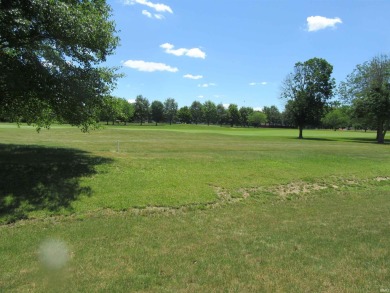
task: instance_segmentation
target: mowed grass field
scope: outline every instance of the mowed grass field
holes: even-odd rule
[[[74,128],[60,125],[38,133],[31,127],[0,124],[0,292],[45,292],[49,290],[64,292],[280,292],[377,292],[390,290],[390,152],[389,145],[374,144],[375,133],[343,131],[305,130],[303,140],[296,139],[297,130],[228,128],[184,125],[108,127],[85,134]]]

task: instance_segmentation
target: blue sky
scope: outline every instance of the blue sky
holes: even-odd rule
[[[113,9],[113,19],[115,20],[121,41],[116,53],[108,58],[106,65],[121,67],[120,72],[125,74],[112,94],[130,100],[141,94],[151,102],[155,100],[163,101],[170,97],[175,99],[180,106],[190,106],[194,100],[202,101],[210,100],[216,103],[234,104],[256,108],[273,105],[283,110],[283,101],[279,99],[281,83],[288,73],[292,71],[295,63],[315,57],[324,58],[334,66],[333,76],[339,82],[352,72],[356,65],[367,61],[376,55],[390,52],[390,0],[300,0],[124,0],[107,0]]]

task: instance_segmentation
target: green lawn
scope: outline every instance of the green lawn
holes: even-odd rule
[[[306,130],[303,141],[296,139],[297,130],[228,128],[184,125],[111,127],[85,134],[74,128],[60,126],[37,133],[31,127],[0,124],[0,159],[1,165],[0,214],[0,292],[45,292],[49,289],[71,292],[178,292],[240,292],[253,291],[292,292],[318,291],[333,292],[377,292],[390,289],[390,276],[388,271],[390,238],[390,146],[373,144],[375,133],[344,131]],[[49,244],[59,260],[62,252],[69,260],[63,268],[56,269],[42,261],[46,239],[59,239]]]

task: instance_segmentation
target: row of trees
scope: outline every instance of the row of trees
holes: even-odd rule
[[[227,108],[222,104],[216,104],[209,100],[202,103],[198,101],[194,101],[190,106],[186,106],[179,108],[177,102],[172,98],[168,98],[163,102],[156,100],[151,103],[146,97],[139,95],[136,98],[134,103],[130,103],[124,99],[110,96],[105,98],[105,106],[100,113],[100,121],[105,121],[107,125],[111,122],[113,124],[122,122],[126,125],[129,122],[137,122],[141,125],[146,122],[152,122],[158,125],[158,123],[165,122],[170,124],[174,123],[197,124],[213,124],[248,127],[251,126],[257,127],[267,124],[274,127],[278,126],[289,125],[283,122],[284,113],[280,113],[276,106],[264,107],[262,111],[256,111],[250,107],[243,107],[239,108],[236,104],[230,104]]]
[[[194,101],[190,107],[186,106],[179,108],[175,100],[169,97],[165,102],[156,100],[150,103],[148,99],[140,95],[136,98],[135,103],[130,103],[124,99],[110,96],[105,98],[105,106],[100,114],[100,121],[105,121],[107,125],[110,123],[124,123],[125,125],[129,122],[144,124],[145,122],[158,124],[163,122],[171,124],[173,123],[196,124],[209,124],[247,127],[251,126],[256,127],[264,126],[271,127],[295,127],[294,113],[288,106],[281,113],[276,106],[265,107],[260,111],[256,111],[250,107],[243,107],[239,108],[234,104],[230,105],[226,108],[221,104],[217,105],[211,101],[204,102]],[[335,129],[348,128],[368,130],[369,129],[376,129],[376,124],[368,120],[357,115],[356,108],[351,105],[346,105],[337,101],[333,101],[324,107],[324,114],[317,123],[305,124],[304,127]]]

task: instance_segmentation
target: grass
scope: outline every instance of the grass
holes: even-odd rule
[[[280,292],[322,291],[327,292],[364,292],[390,289],[389,271],[390,219],[389,146],[373,144],[375,133],[320,131],[305,131],[306,140],[296,140],[297,131],[269,129],[235,129],[203,126],[113,127],[85,134],[68,127],[58,127],[36,134],[32,128],[24,127],[19,129],[0,124],[0,158],[2,165],[0,191],[1,218],[3,222],[26,218],[37,220],[19,220],[15,224],[0,226],[0,292],[45,292],[49,289],[70,292],[225,292],[265,291]],[[40,260],[42,244],[48,239],[57,239],[68,247],[69,262],[61,269],[48,269]]]

